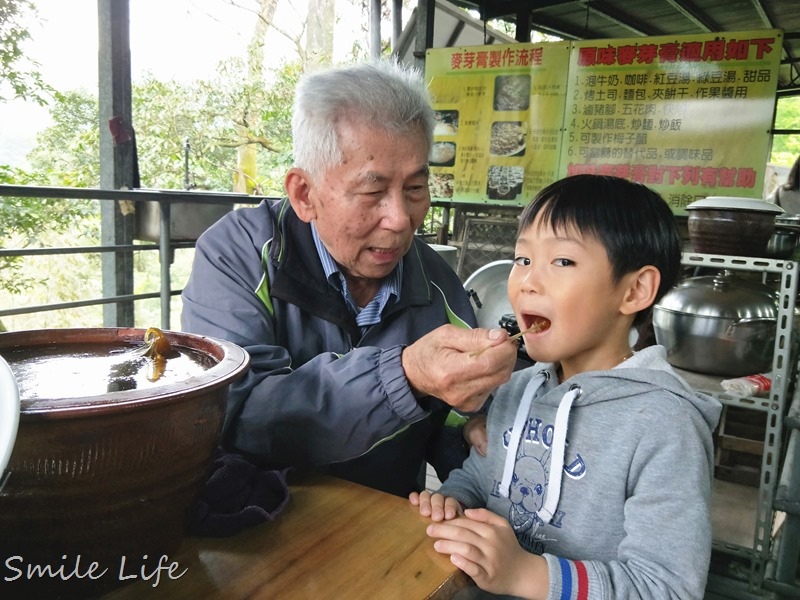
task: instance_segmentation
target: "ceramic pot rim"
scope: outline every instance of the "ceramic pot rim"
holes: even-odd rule
[[[20,401],[21,420],[35,416],[64,417],[88,416],[106,411],[113,407],[114,411],[134,409],[143,405],[149,406],[183,400],[189,395],[204,394],[231,383],[249,367],[250,357],[244,349],[225,340],[181,332],[163,331],[172,344],[207,354],[216,360],[217,364],[199,374],[180,381],[150,388],[110,392],[105,394],[62,398],[39,398]],[[115,343],[135,345],[143,343],[145,329],[135,328],[75,328],[71,329],[49,329],[8,332],[0,333],[0,351],[52,344]]]

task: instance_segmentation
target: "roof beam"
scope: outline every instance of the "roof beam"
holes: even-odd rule
[[[722,28],[716,23],[705,13],[700,10],[693,4],[687,0],[664,0],[677,11],[684,15],[690,21],[703,31],[712,32],[720,31]],[[752,0],[757,3],[760,0]]]
[[[638,35],[647,36],[662,35],[663,32],[649,26],[645,23],[634,18],[622,11],[620,11],[600,0],[592,0],[579,2],[592,14],[596,14]]]
[[[453,47],[456,43],[461,33],[464,29],[465,25],[464,21],[459,20],[453,28],[446,42],[446,47]]]
[[[766,10],[761,0],[751,0],[751,4],[758,14],[766,28],[774,28],[774,24],[772,18],[768,15]]]
[[[794,82],[800,78],[800,68],[797,63],[797,58],[791,52],[790,45],[786,42],[789,35],[785,33],[783,50],[786,57],[790,65],[791,79]],[[765,27],[770,29],[775,28],[774,20],[769,13],[761,0],[751,0],[751,3],[761,19]]]
[[[475,0],[469,4],[477,4],[479,11],[485,11],[485,18],[488,20],[512,16],[516,17],[523,13],[532,13],[538,10],[558,5],[575,3],[577,0],[537,0],[533,2],[529,0],[504,1],[500,2],[492,2],[485,0]]]
[[[586,9],[587,14],[593,14],[614,23],[638,36],[659,35],[664,33],[611,6],[602,0],[538,0],[534,3],[529,0],[520,0],[512,2],[477,2],[486,14],[481,17],[487,20],[513,16],[520,22],[524,22],[527,18],[519,18],[524,13],[533,14],[533,27],[540,31],[557,35],[563,34],[569,38],[579,38],[592,37],[584,34],[562,32],[558,27],[550,27],[543,24],[537,13],[549,7],[566,4],[575,4]]]

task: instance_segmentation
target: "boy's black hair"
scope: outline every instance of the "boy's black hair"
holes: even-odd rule
[[[647,265],[655,266],[661,274],[661,282],[653,303],[658,302],[665,293],[677,283],[681,269],[681,242],[675,219],[668,205],[660,195],[644,185],[616,177],[585,174],[563,178],[542,189],[524,209],[519,218],[519,233],[529,227],[541,212],[542,224],[557,230],[573,225],[582,234],[592,236],[605,247],[612,269],[612,275],[617,283],[624,275]],[[649,310],[639,311],[632,325],[639,326],[649,314]]]

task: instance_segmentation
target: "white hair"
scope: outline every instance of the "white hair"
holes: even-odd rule
[[[341,164],[342,158],[337,132],[337,125],[342,122],[359,123],[401,135],[418,126],[424,133],[430,149],[432,142],[435,117],[422,75],[418,70],[393,59],[385,61],[377,61],[313,72],[302,77],[296,90],[292,123],[294,164],[316,179],[328,169]]]

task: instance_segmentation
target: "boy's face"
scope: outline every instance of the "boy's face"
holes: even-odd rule
[[[521,232],[516,243],[514,263],[508,281],[508,294],[521,330],[538,324],[538,330],[524,335],[526,351],[536,361],[561,363],[564,379],[584,371],[612,368],[630,355],[628,336],[634,316],[621,309],[637,274],[627,274],[618,284],[613,281],[611,264],[604,246],[596,238],[582,234],[573,227],[558,231],[540,225],[540,215],[533,224]]]

